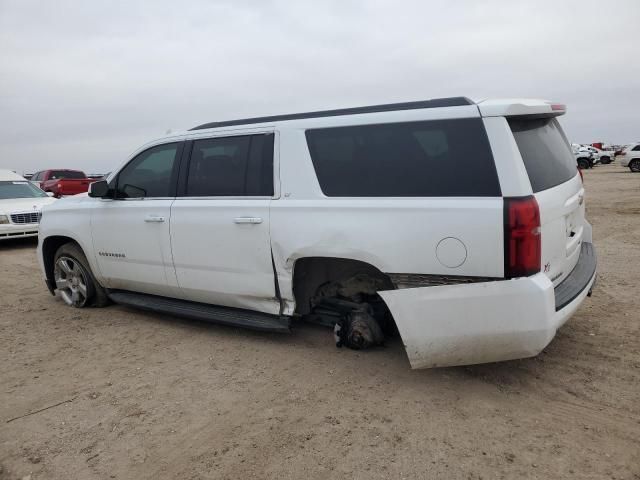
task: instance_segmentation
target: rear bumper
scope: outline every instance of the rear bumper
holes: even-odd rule
[[[379,292],[391,311],[404,343],[412,368],[423,368],[484,363],[535,356],[550,343],[559,327],[565,323],[584,301],[595,281],[595,253],[591,244],[584,242],[577,266],[572,273],[555,289],[548,277],[542,273],[529,277],[488,282],[395,290]]]
[[[555,306],[556,311],[560,311],[573,302],[586,287],[595,275],[597,262],[594,248],[592,243],[583,242],[581,246],[581,250],[578,262],[570,274],[559,284],[554,288]]]

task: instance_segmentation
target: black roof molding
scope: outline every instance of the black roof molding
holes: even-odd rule
[[[474,105],[475,103],[465,97],[450,97],[448,98],[443,98],[419,101],[387,104],[320,111],[259,117],[215,122],[207,123],[193,128],[190,130],[196,130],[249,124],[273,122],[291,120],[349,115],[382,112],[419,109],[462,106]]]

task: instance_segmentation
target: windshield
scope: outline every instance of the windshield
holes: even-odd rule
[[[47,197],[46,193],[28,182],[24,181],[0,181],[0,200],[24,198],[36,198]]]
[[[86,178],[84,173],[80,171],[68,170],[52,170],[49,179],[84,179]]]

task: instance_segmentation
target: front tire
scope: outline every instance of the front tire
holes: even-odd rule
[[[75,308],[84,308],[92,306],[101,307],[106,306],[109,302],[104,288],[99,285],[92,273],[85,255],[76,243],[67,243],[58,249],[54,258],[54,279],[56,291],[62,300],[68,305]]]
[[[640,172],[640,160],[638,159],[634,159],[629,163],[629,167],[631,172]]]
[[[589,162],[586,160],[582,159],[578,159],[577,163],[579,168],[582,170],[588,169],[589,167]]]

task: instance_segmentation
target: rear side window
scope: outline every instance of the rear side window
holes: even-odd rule
[[[50,174],[50,179],[82,179],[86,178],[84,173],[80,171],[66,170],[53,170]]]
[[[254,135],[212,138],[194,141],[191,153],[187,177],[186,196],[273,196],[273,158],[274,134],[265,134],[263,135]]]
[[[307,140],[314,167],[323,193],[328,196],[371,197],[500,196],[501,192],[493,158],[481,118],[428,121],[315,129],[306,131]]]
[[[636,145],[632,150],[633,151],[640,151],[640,145]]]
[[[534,193],[554,187],[571,179],[577,174],[577,164],[565,135],[556,119],[514,119],[509,119],[509,123],[525,165],[531,184]]]

